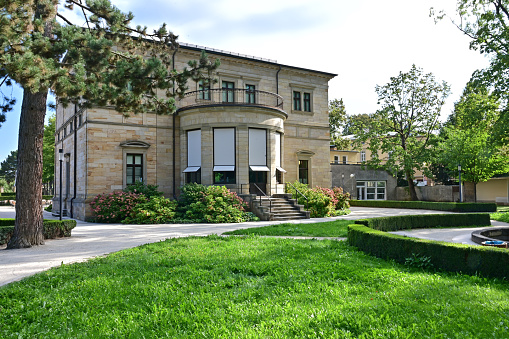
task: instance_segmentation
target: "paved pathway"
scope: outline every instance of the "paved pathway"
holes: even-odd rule
[[[242,228],[257,227],[280,223],[282,222],[250,222],[230,224],[189,224],[145,225],[101,224],[77,221],[77,226],[72,232],[72,237],[52,240],[46,240],[45,246],[36,246],[28,249],[4,250],[5,246],[0,247],[0,286],[23,278],[59,265],[83,261],[88,259],[124,249],[175,237],[196,236],[204,236],[212,234],[217,234]],[[310,223],[340,219],[352,220],[356,219],[395,215],[429,214],[444,213],[440,211],[352,207],[350,215],[331,218],[317,218],[291,221],[295,223]],[[0,218],[14,218],[15,214],[13,207],[0,206]],[[48,219],[56,219],[49,213],[44,211],[44,217]],[[470,234],[470,229],[462,229],[462,232]]]

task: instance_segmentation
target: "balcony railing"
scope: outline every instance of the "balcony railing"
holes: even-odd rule
[[[283,111],[283,99],[280,95],[273,93],[259,90],[239,89],[224,89],[211,89],[199,90],[186,93],[182,99],[178,102],[179,110],[202,106],[220,106],[224,105],[241,106],[255,106],[266,107],[276,109]]]

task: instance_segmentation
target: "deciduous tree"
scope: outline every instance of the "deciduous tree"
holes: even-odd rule
[[[346,149],[349,145],[349,141],[345,139],[341,138],[343,128],[345,122],[347,118],[346,109],[342,99],[334,99],[329,102],[329,120],[330,134],[331,144],[333,144],[339,149]]]
[[[459,101],[455,104],[454,118],[448,120],[454,122],[444,128],[444,140],[439,143],[439,160],[453,173],[458,174],[458,165],[461,165],[463,180],[474,183],[475,189],[479,182],[484,182],[496,175],[509,172],[509,155],[506,147],[498,143],[495,131],[499,130],[500,118],[500,101],[498,95],[490,92],[484,87],[477,87],[472,83],[468,83]],[[474,194],[476,200],[476,188]]]
[[[437,127],[441,109],[450,91],[449,85],[445,82],[439,83],[431,73],[426,74],[419,68],[413,65],[408,73],[401,73],[395,77],[391,77],[390,82],[382,86],[376,86],[380,108],[373,116],[367,133],[358,131],[356,137],[358,142],[366,142],[372,154],[366,164],[372,167],[384,169],[396,175],[397,171],[403,171],[408,181],[411,200],[417,200],[414,179],[416,170],[426,170],[431,158],[431,151],[430,147],[435,140],[434,132]]]
[[[122,13],[107,0],[2,0],[0,6],[0,83],[15,81],[24,89],[20,120],[16,216],[16,227],[7,248],[19,248],[42,244],[42,195],[43,133],[48,91],[52,91],[63,105],[72,103],[87,106],[96,104],[114,106],[117,111],[126,114],[150,111],[160,114],[172,114],[175,109],[175,97],[185,93],[187,79],[210,78],[218,63],[209,61],[203,53],[201,60],[189,62],[189,68],[179,71],[172,70],[172,55],[178,47],[177,36],[168,31],[165,24],[151,33],[144,27],[131,27],[133,13]],[[69,18],[79,15],[86,22],[86,26],[75,25]],[[9,102],[4,102],[2,109],[9,109]],[[70,11],[74,11],[73,15],[65,17]]]

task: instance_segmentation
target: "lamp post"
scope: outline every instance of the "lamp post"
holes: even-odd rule
[[[60,172],[59,179],[59,220],[62,220],[62,165],[64,158],[63,149],[59,149],[59,163],[60,167],[59,174]]]
[[[459,177],[458,175],[459,183],[459,191],[460,199],[460,203],[463,202],[463,192],[461,178],[461,164],[459,164],[458,167]]]

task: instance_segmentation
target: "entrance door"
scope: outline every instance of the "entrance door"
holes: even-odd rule
[[[263,193],[267,194],[267,173],[269,172],[263,171],[254,171],[250,170],[249,172],[250,194],[263,195],[260,191],[260,189]]]
[[[357,199],[360,200],[365,200],[365,187],[359,187],[358,185],[357,190]]]

